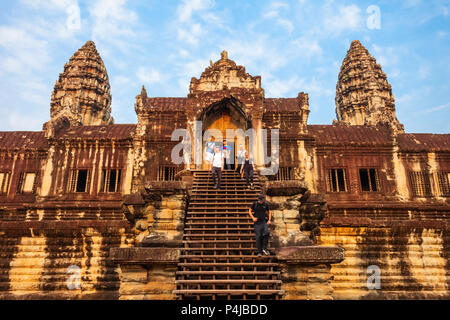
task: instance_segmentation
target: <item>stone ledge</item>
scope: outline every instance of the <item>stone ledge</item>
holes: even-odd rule
[[[157,191],[161,191],[161,192],[165,191],[172,192],[180,190],[187,190],[188,186],[185,182],[179,181],[150,181],[145,184],[145,190],[148,192]]]
[[[110,248],[110,258],[113,262],[121,264],[141,264],[145,265],[149,264],[177,264],[179,259],[180,253],[180,249],[168,248],[152,248],[135,247],[131,248]]]
[[[295,180],[291,180],[287,181],[266,181],[263,187],[267,195],[272,196],[290,196],[299,194],[303,194],[307,191],[307,187],[305,181]]]
[[[133,194],[131,194],[123,195],[123,204],[126,205],[145,205],[145,202],[142,197],[141,194],[135,193]]]
[[[447,218],[445,217],[441,220],[424,219],[422,220],[417,219],[405,220],[401,220],[393,218],[389,219],[378,218],[356,217],[326,217],[321,223],[321,227],[380,227],[378,228],[387,227],[393,227],[416,228],[428,228],[445,229],[450,226],[449,220],[443,220]]]
[[[95,228],[100,230],[106,230],[109,228],[128,228],[128,222],[125,220],[74,220],[58,221],[60,220],[34,220],[22,221],[0,221],[0,230],[6,230],[6,231],[14,229],[23,230],[29,231],[29,229],[40,230],[52,231],[65,230],[76,230],[80,228]]]
[[[281,263],[292,264],[317,265],[318,264],[333,264],[342,262],[345,258],[345,249],[338,247],[307,246],[296,246],[294,247],[283,247],[275,249],[276,254],[277,258]]]
[[[165,248],[178,248],[182,247],[182,239],[174,239],[170,240],[168,239],[163,235],[151,235],[146,237],[140,242],[138,246],[141,247]]]

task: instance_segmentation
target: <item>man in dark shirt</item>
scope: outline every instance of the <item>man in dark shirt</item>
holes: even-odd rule
[[[258,251],[258,256],[260,256],[264,253],[265,255],[269,255],[268,246],[269,235],[270,235],[268,227],[271,223],[271,213],[268,205],[265,201],[263,195],[259,195],[258,200],[254,202],[249,210],[249,214],[254,223],[254,230],[256,238],[256,243]],[[266,219],[268,214],[268,221]]]
[[[241,168],[241,176],[243,172],[244,174],[246,179],[246,183],[247,189],[249,186],[252,190],[254,189],[253,182],[253,170],[254,172],[253,164],[253,160],[250,158],[249,157],[248,153],[245,153],[245,160]]]

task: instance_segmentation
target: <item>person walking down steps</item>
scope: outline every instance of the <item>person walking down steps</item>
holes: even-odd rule
[[[246,181],[246,185],[248,189],[249,187],[253,190],[254,189],[253,180],[254,172],[254,168],[252,159],[250,159],[248,153],[245,153],[245,160],[241,168],[241,170],[240,174],[244,173],[244,174]]]
[[[222,172],[224,164],[224,157],[223,152],[220,151],[218,147],[214,147],[214,151],[212,159],[212,175],[214,187],[214,189],[220,189],[221,185],[221,180]],[[216,180],[217,177],[217,182]]]
[[[223,142],[222,150],[224,159],[225,169],[229,170],[230,168],[231,170],[231,162],[232,162],[230,157],[231,151],[230,145],[229,147],[227,144],[227,140],[224,139]]]
[[[210,140],[206,142],[205,146],[206,162],[207,162],[209,167],[209,168],[207,169],[212,170],[212,163],[214,152],[215,141],[215,137],[213,136],[212,136],[208,139]]]
[[[254,202],[249,210],[249,214],[254,223],[254,229],[256,240],[256,244],[258,252],[258,256],[265,255],[269,255],[268,247],[268,243],[270,234],[268,226],[271,224],[271,213],[268,205],[265,201],[264,197],[262,194],[258,196],[258,200]]]
[[[239,150],[237,151],[236,158],[237,161],[236,172],[242,176],[242,167],[245,160],[245,156],[246,152],[245,148],[243,144],[240,144]]]

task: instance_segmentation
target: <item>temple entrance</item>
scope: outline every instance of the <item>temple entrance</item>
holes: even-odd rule
[[[242,144],[248,151],[248,142],[245,138],[245,132],[247,129],[247,120],[241,103],[233,98],[225,99],[207,108],[202,114],[203,134],[204,141],[202,150],[203,154],[203,163],[202,168],[207,170],[208,166],[206,160],[205,144],[210,135],[215,137],[215,146],[222,148],[223,144],[223,140],[227,139],[227,144],[230,148],[230,160],[231,169],[235,169],[237,165],[237,151]]]

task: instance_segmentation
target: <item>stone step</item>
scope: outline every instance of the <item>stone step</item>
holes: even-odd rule
[[[213,189],[213,183],[211,173],[207,171],[194,171],[194,183],[185,222],[182,253],[179,260],[177,276],[183,279],[178,278],[176,294],[181,298],[192,299],[211,298],[241,298],[252,297],[256,299],[265,298],[277,298],[282,292],[280,288],[281,281],[278,264],[273,255],[257,257],[256,253],[253,224],[248,214],[248,210],[253,202],[257,200],[257,195],[260,191],[260,185],[256,176],[254,180],[254,191],[247,187],[245,181],[236,173],[231,170],[223,172],[221,189]],[[215,277],[226,277],[219,280]],[[208,269],[215,269],[205,271],[201,268]]]

